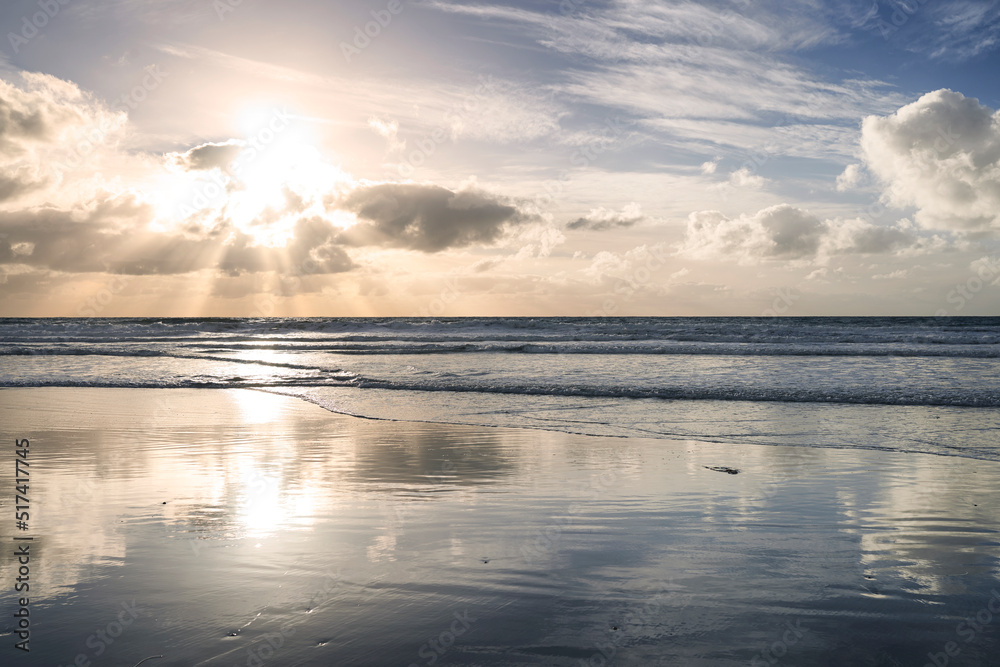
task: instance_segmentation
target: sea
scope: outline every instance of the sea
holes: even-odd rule
[[[794,447],[887,450],[1000,461],[1000,317],[662,318],[475,317],[471,318],[184,318],[0,319],[0,387],[244,388],[296,397],[335,412],[371,419],[537,429],[589,435]]]

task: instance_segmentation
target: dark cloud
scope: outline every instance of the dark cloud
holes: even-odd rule
[[[355,267],[354,263],[342,248],[336,245],[336,235],[340,232],[326,220],[319,218],[297,220],[294,229],[294,234],[288,245],[278,251],[273,248],[250,245],[251,238],[241,233],[228,248],[217,266],[231,276],[246,272],[276,271],[284,276],[302,276],[345,272]]]
[[[479,273],[490,271],[504,262],[504,258],[487,258],[489,259],[478,260],[472,267],[472,272]]]
[[[227,172],[233,163],[244,149],[242,142],[232,140],[227,142],[202,144],[183,153],[174,153],[167,156],[173,164],[189,171],[206,170],[217,168]]]
[[[873,225],[864,221],[855,219],[836,223],[828,223],[830,228],[825,241],[825,245],[831,253],[844,254],[852,253],[861,254],[885,254],[920,246],[923,241],[910,229],[903,226],[890,227]]]
[[[633,203],[626,206],[622,211],[618,212],[604,208],[593,209],[588,215],[577,219],[567,224],[567,229],[574,230],[586,230],[601,231],[616,228],[628,228],[645,219],[645,217],[638,204]]]
[[[509,227],[526,222],[530,219],[520,213],[515,206],[501,202],[499,198],[484,192],[471,190],[456,192],[435,185],[397,184],[382,184],[361,187],[350,193],[340,207],[358,215],[359,223],[342,234],[341,242],[347,245],[378,245],[433,252],[476,244],[490,244],[500,239]]]
[[[36,109],[30,111],[18,109],[11,99],[4,97],[0,97],[0,143],[5,149],[9,149],[11,139],[20,140],[24,138],[41,139],[46,135],[47,124],[41,111]]]
[[[66,84],[51,77],[26,73],[21,77],[27,85],[22,89],[4,81],[0,81],[0,146],[4,151],[19,150],[18,146],[24,141],[41,141],[54,138],[64,126],[82,123],[83,117],[74,103],[66,98]],[[60,84],[48,86],[49,82]],[[79,93],[73,86],[74,92]]]
[[[43,148],[64,148],[77,142],[85,135],[97,133],[103,137],[118,128],[124,120],[124,114],[112,112],[82,91],[74,84],[46,74],[19,72],[17,84],[0,78],[0,162],[5,162]]]
[[[292,240],[284,247],[252,246],[250,236],[225,225],[200,235],[159,233],[144,230],[152,212],[144,205],[128,197],[109,198],[91,207],[82,219],[79,213],[48,208],[30,211],[0,213],[0,265],[13,264],[70,273],[106,272],[133,275],[160,275],[179,274],[208,269],[219,269],[232,275],[248,272],[277,271],[285,275],[311,275],[344,272],[355,265],[345,252],[334,244],[336,229],[323,219],[303,219],[296,223]]]
[[[0,173],[0,201],[6,201],[15,199],[22,195],[38,189],[46,185],[49,181],[43,180],[26,179],[18,175],[10,176]]]
[[[22,211],[0,213],[0,263],[16,264],[67,272],[93,272],[106,271],[115,258],[115,251],[127,239],[135,241],[134,235],[124,236],[115,221],[119,214],[128,215],[148,213],[132,200],[108,198],[99,202],[88,212],[82,213],[46,207]],[[12,249],[25,245],[31,247],[31,253],[14,253]]]
[[[767,254],[776,257],[800,257],[815,254],[819,247],[820,241],[826,230],[825,225],[812,214],[792,206],[782,205],[766,209],[759,213],[757,217],[759,223],[764,230],[770,245],[767,249]]]
[[[173,275],[213,269],[231,276],[275,271],[287,279],[326,275],[356,268],[347,251],[350,247],[373,245],[429,252],[499,241],[512,227],[532,220],[500,197],[472,189],[454,191],[438,186],[391,183],[358,187],[344,195],[344,183],[331,182],[325,197],[284,187],[282,200],[257,212],[252,220],[237,225],[232,219],[231,199],[220,206],[196,206],[166,230],[156,228],[154,209],[134,194],[80,195],[97,186],[102,168],[119,169],[133,157],[118,151],[111,137],[125,127],[126,115],[112,112],[72,84],[46,75],[22,73],[18,86],[0,79],[0,199],[8,210],[0,212],[0,267],[61,274],[113,273],[127,275]],[[188,150],[160,155],[164,163],[191,173],[218,169],[233,177],[246,144],[235,140],[197,145]],[[259,233],[293,222],[289,239],[281,248],[258,245]],[[327,220],[323,209],[355,214],[359,223],[345,230]],[[9,204],[26,192],[40,190],[50,188],[18,208]],[[231,197],[244,186],[234,177],[223,188]]]

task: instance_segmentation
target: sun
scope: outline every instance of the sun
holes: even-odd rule
[[[320,143],[303,118],[283,107],[251,107],[239,115],[238,124],[244,136],[228,141],[240,149],[229,164],[206,170],[176,174],[175,182],[160,191],[168,193],[170,214],[179,225],[194,221],[210,227],[222,218],[251,239],[255,246],[284,247],[293,236],[296,222],[302,218],[323,217],[340,226],[350,225],[338,212],[328,210],[329,195],[349,190],[356,181],[319,148]]]
[[[235,118],[235,127],[242,136],[247,137],[258,133],[276,120],[283,123],[293,115],[284,104],[276,103],[243,104],[242,108],[234,114]]]

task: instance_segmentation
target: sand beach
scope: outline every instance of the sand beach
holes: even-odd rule
[[[146,665],[774,665],[846,665],[998,664],[998,463],[948,456],[583,436],[533,430],[371,420],[336,415],[298,399],[251,390],[33,388],[0,390],[0,410],[6,441],[29,439],[31,526],[24,532],[3,521],[0,578],[7,583],[17,577],[12,538],[30,536],[30,665],[130,665],[156,654]],[[4,513],[12,510],[15,450],[8,448],[9,464],[0,468]],[[14,612],[1,625],[4,643],[17,642]],[[0,600],[5,611],[19,608],[13,587],[5,585]]]

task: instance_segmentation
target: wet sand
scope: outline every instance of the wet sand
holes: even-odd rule
[[[49,389],[0,389],[0,413],[7,460],[0,463],[0,613],[0,664],[129,666],[159,653],[148,665],[816,665],[1000,665],[1000,463],[920,454],[578,436],[539,431],[364,420],[336,415],[296,399],[247,390]],[[31,540],[30,655],[16,649],[15,536]],[[17,532],[14,521],[14,439],[30,439],[30,529]]]

